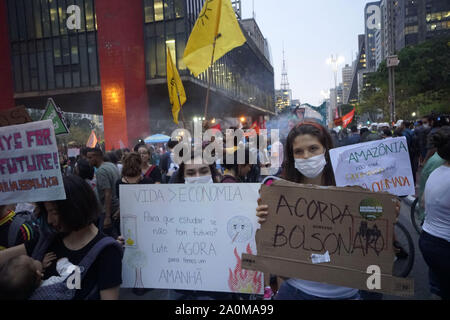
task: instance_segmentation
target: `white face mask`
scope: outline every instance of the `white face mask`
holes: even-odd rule
[[[308,178],[314,178],[318,176],[323,170],[326,164],[325,154],[322,154],[317,156],[311,157],[307,159],[295,159],[295,168],[302,174]]]
[[[212,176],[210,175],[205,175],[207,176],[191,177],[185,177],[185,184],[202,184],[213,183]]]
[[[427,124],[423,124],[423,128],[427,129],[428,127],[429,129],[429,125]]]

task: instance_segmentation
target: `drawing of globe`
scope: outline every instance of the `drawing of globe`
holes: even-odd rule
[[[253,233],[253,225],[250,219],[244,216],[235,216],[230,219],[227,224],[227,232],[229,236],[232,241],[232,243],[237,242],[242,243],[240,242],[245,242],[249,241],[252,237]]]

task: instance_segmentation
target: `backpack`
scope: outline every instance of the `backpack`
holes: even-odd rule
[[[67,279],[73,275],[76,271],[74,271],[71,275],[67,276],[64,281],[43,287],[39,287],[34,291],[29,300],[71,300],[75,297],[76,289],[69,289],[67,286]],[[104,237],[91,248],[87,254],[78,265],[80,271],[81,283],[90,267],[95,261],[102,250],[108,246],[113,245],[117,247],[123,255],[123,249],[118,242],[111,237]],[[54,234],[44,236],[39,239],[38,243],[33,252],[32,257],[37,260],[41,260],[45,254],[49,245],[50,245],[54,238]],[[99,291],[97,284],[85,299],[89,300],[98,296]]]
[[[32,225],[36,225],[36,220],[30,212],[26,211],[22,211],[16,213],[9,227],[8,234],[8,248],[10,248],[16,245],[17,238],[19,234],[21,226],[25,223],[31,224]]]

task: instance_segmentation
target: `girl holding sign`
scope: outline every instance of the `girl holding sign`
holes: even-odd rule
[[[282,178],[295,183],[310,184],[322,186],[335,186],[335,180],[329,154],[329,150],[333,148],[332,138],[325,127],[313,122],[302,122],[291,130],[288,136],[285,151]],[[291,278],[283,282],[275,297],[278,300],[313,300],[336,299],[360,299],[359,291],[356,289]],[[261,203],[261,199],[258,200],[257,214],[259,223],[264,223],[268,214],[268,206]]]

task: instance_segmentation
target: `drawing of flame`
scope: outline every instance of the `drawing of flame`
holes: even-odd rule
[[[237,260],[237,263],[233,273],[230,267],[229,270],[229,276],[228,283],[229,287],[233,292],[246,293],[260,293],[262,286],[262,273],[260,272],[248,270],[241,270],[241,260],[239,256],[236,247],[234,250],[234,254]],[[246,250],[248,254],[253,254],[249,243]]]

